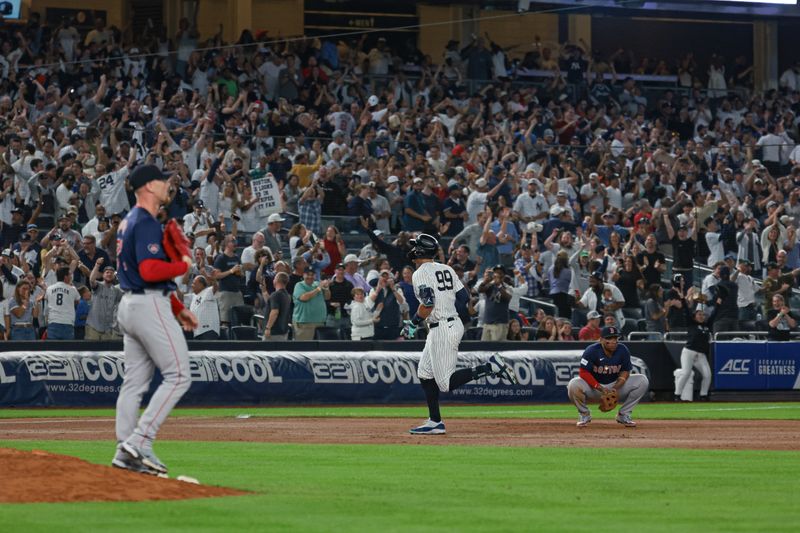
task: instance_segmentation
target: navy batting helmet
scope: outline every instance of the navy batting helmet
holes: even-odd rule
[[[412,260],[423,258],[431,258],[435,257],[439,249],[439,244],[437,240],[430,235],[422,233],[415,239],[410,240],[412,247],[408,254],[408,258]]]

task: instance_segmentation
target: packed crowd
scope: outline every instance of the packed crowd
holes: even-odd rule
[[[195,265],[177,281],[185,300],[201,319],[195,338],[216,338],[241,321],[242,308],[260,313],[263,338],[313,338],[394,339],[417,304],[410,282],[408,241],[416,231],[437,235],[444,246],[438,259],[453,266],[473,293],[472,308],[485,340],[547,340],[598,339],[603,324],[623,328],[661,332],[683,329],[694,306],[714,307],[716,332],[759,326],[784,339],[798,322],[787,303],[800,272],[800,199],[799,94],[784,72],[781,90],[733,95],[720,88],[649,98],[629,76],[607,81],[592,75],[585,44],[560,47],[556,61],[566,73],[542,84],[516,84],[507,76],[501,48],[479,37],[464,46],[449,42],[439,66],[417,52],[392,50],[385,41],[261,40],[246,31],[236,45],[225,45],[220,34],[201,42],[192,21],[183,19],[174,38],[150,28],[134,40],[99,20],[90,31],[78,31],[71,20],[48,28],[34,15],[26,27],[1,26],[2,51],[0,236],[3,248],[0,263],[6,339],[91,338],[118,339],[114,312],[122,294],[115,282],[116,230],[134,200],[126,178],[135,165],[147,162],[171,172],[171,199],[158,216],[180,220],[194,247]],[[262,215],[251,181],[272,176],[280,188],[281,214]],[[350,232],[370,238],[364,249],[347,249]],[[409,79],[401,67],[416,59],[420,76]],[[555,314],[529,304],[529,297],[553,303]],[[470,94],[463,80],[492,79]],[[697,262],[714,270],[703,279],[693,279]],[[672,283],[662,286],[668,267],[671,256]]]

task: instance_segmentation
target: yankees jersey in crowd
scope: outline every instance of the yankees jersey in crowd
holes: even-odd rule
[[[194,335],[198,336],[210,331],[215,331],[218,335],[220,331],[220,317],[216,295],[213,286],[209,286],[197,294],[194,294],[190,305],[190,309],[196,316],[198,320],[198,326],[194,331]]]
[[[631,357],[628,348],[622,344],[618,344],[614,352],[610,357],[606,356],[604,349],[600,343],[594,343],[585,349],[580,363],[580,367],[590,372],[600,384],[610,384],[615,382],[619,376],[621,371],[632,371]]]
[[[433,309],[428,318],[429,322],[434,323],[452,317],[458,317],[455,294],[463,288],[463,284],[452,268],[448,265],[432,262],[426,262],[419,266],[412,276],[414,292],[421,304],[425,304],[427,288],[432,289],[433,297]]]
[[[61,281],[55,283],[47,288],[46,294],[47,306],[47,318],[48,324],[57,324],[74,325],[76,315],[75,306],[81,298],[76,288]]]
[[[106,211],[109,215],[125,212],[130,210],[130,206],[125,185],[126,179],[130,172],[130,168],[126,165],[116,171],[102,175],[94,180],[95,193],[99,193],[99,202],[106,207]]]

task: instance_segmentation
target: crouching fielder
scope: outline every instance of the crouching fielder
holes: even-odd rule
[[[438,241],[430,235],[422,234],[410,242],[413,247],[408,256],[415,263],[416,269],[412,277],[413,289],[420,303],[417,314],[403,326],[403,335],[407,338],[412,338],[420,324],[427,320],[429,332],[418,368],[418,376],[425,394],[430,418],[420,426],[410,430],[410,434],[425,435],[445,434],[445,426],[441,418],[439,406],[439,393],[451,391],[471,381],[487,375],[494,375],[516,384],[516,378],[512,370],[498,354],[491,355],[487,363],[472,368],[456,369],[458,347],[464,331],[461,317],[467,317],[468,294],[462,283],[450,266],[433,262],[439,248]]]
[[[568,396],[576,406],[580,416],[577,426],[583,428],[591,422],[591,413],[586,403],[599,403],[604,394],[615,393],[622,404],[616,417],[617,422],[628,427],[635,427],[636,424],[631,417],[632,410],[648,391],[649,382],[645,375],[631,373],[632,368],[630,352],[626,346],[618,342],[620,334],[618,328],[611,326],[603,327],[600,341],[585,348],[580,364],[579,376],[571,380],[568,385]]]

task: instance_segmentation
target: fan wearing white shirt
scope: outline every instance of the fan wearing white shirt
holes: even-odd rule
[[[197,316],[198,324],[197,328],[193,331],[193,340],[215,340],[219,338],[220,326],[220,316],[216,293],[218,289],[217,283],[210,284],[207,278],[203,275],[197,275],[192,282],[192,290],[193,294],[190,306],[190,310]]]
[[[132,148],[129,152],[129,160],[120,168],[116,168],[113,164],[108,166],[104,175],[97,177],[93,180],[94,185],[93,188],[95,193],[99,194],[98,201],[105,206],[107,211],[113,213],[122,213],[130,210],[130,205],[128,199],[126,188],[126,179],[136,161],[137,151]]]
[[[68,267],[61,267],[56,273],[57,282],[47,288],[46,292],[47,312],[47,338],[51,340],[74,340],[74,327],[76,312],[76,307],[80,299],[80,295],[77,289],[72,285],[72,274]]]
[[[710,253],[707,260],[707,265],[710,267],[719,262],[724,260],[724,249],[717,221],[712,217],[708,217],[705,222],[706,229],[707,229],[705,237]]]

